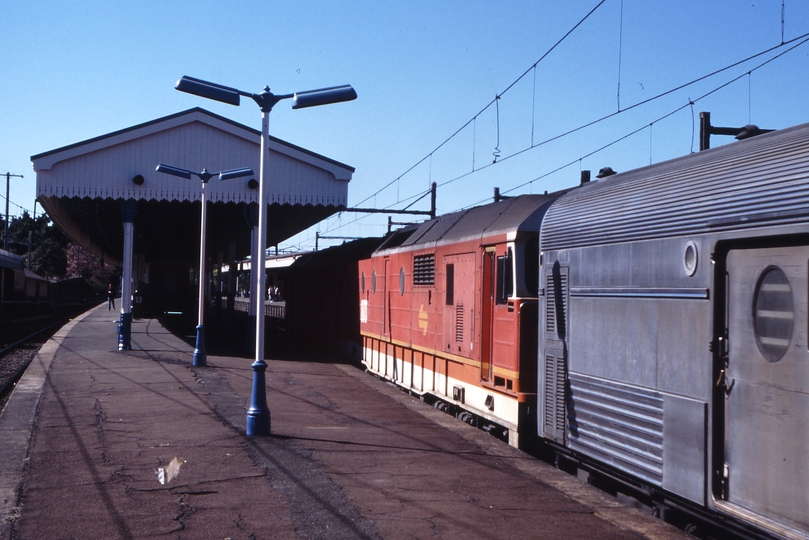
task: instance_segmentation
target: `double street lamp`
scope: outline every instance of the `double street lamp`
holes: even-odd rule
[[[207,221],[207,211],[206,186],[211,177],[218,176],[220,181],[247,176],[255,174],[251,168],[243,168],[224,171],[217,173],[208,172],[205,168],[199,173],[163,164],[159,164],[156,168],[157,172],[163,173],[187,179],[194,175],[200,178],[202,182],[201,195],[201,218],[199,280],[198,315],[198,324],[196,328],[196,344],[193,359],[193,366],[205,366],[207,362],[207,356],[204,339],[204,313],[206,281],[205,276],[205,252]]]
[[[282,100],[291,98],[293,102],[292,108],[297,109],[354,100],[358,95],[350,85],[339,86],[275,96],[266,85],[260,94],[249,93],[230,87],[186,76],[183,76],[177,83],[175,88],[181,91],[236,106],[240,105],[240,96],[249,97],[259,106],[262,113],[262,124],[259,193],[258,240],[258,254],[252,265],[258,275],[256,289],[253,294],[256,304],[256,337],[255,360],[251,367],[254,371],[250,407],[247,414],[246,427],[246,435],[270,435],[270,413],[266,400],[266,390],[265,373],[267,365],[264,359],[264,337],[265,313],[264,306],[267,217],[267,182],[269,167],[269,115],[274,105]]]

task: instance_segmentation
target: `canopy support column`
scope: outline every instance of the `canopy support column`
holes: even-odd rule
[[[121,307],[121,313],[118,328],[118,350],[131,350],[132,296],[133,257],[134,219],[137,212],[137,204],[134,198],[121,202],[121,207],[124,232],[124,236]]]

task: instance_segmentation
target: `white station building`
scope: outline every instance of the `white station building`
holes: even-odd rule
[[[198,108],[165,117],[31,157],[37,180],[37,199],[57,226],[73,240],[107,262],[120,268],[125,283],[129,274],[134,287],[145,286],[155,301],[163,304],[155,309],[171,309],[193,285],[199,262],[202,183],[195,175],[189,180],[156,172],[158,163],[195,172],[251,168],[256,175],[220,182],[215,175],[205,187],[208,202],[206,246],[207,273],[216,265],[254,256],[256,231],[258,190],[261,132]],[[346,207],[348,185],[354,168],[271,136],[269,173],[266,187],[268,211],[267,246],[273,246]]]

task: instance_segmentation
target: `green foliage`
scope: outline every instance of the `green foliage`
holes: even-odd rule
[[[82,277],[100,294],[105,294],[108,284],[117,281],[117,273],[114,267],[105,263],[78,245],[69,241],[65,235],[54,225],[45,213],[34,219],[25,211],[22,216],[12,218],[9,224],[8,243],[8,251],[24,257],[26,267],[35,273],[50,280],[56,280],[64,278]],[[4,242],[5,221],[0,218],[0,248]]]
[[[25,211],[22,216],[12,218],[9,224],[8,245],[8,251],[24,257],[26,266],[33,272],[50,280],[59,279],[65,276],[67,262],[66,249],[69,242],[62,232],[57,229],[45,213],[34,219]],[[0,241],[4,241],[5,220],[0,228]]]

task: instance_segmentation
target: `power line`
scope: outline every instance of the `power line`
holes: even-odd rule
[[[761,68],[809,41],[809,32],[784,43],[770,48],[672,89],[630,106],[622,110],[614,112],[555,136],[499,159],[495,162],[487,164],[450,179],[437,186],[442,187],[512,158],[540,146],[544,145],[592,126],[647,103],[656,100],[716,75],[789,44],[794,45],[738,76],[733,78],[695,99],[652,121],[582,156],[533,179],[503,192],[510,193],[547,177],[610,147],[656,123],[661,121],[707,97]],[[337,227],[327,229],[327,231],[335,230],[347,226],[367,217],[361,215],[355,219],[341,224]],[[419,192],[409,197],[401,200],[397,204],[415,199],[419,200],[425,196],[425,192]],[[484,199],[469,206],[474,206],[485,203],[488,199]],[[390,204],[387,208],[394,206]]]
[[[657,100],[705,80],[790,44],[809,37],[809,32],[735,62],[678,86],[631,105],[623,109],[619,109],[611,113],[550,138],[537,143],[533,143],[528,147],[504,157],[498,156],[494,162],[475,168],[473,156],[473,170],[439,184],[440,187],[464,178],[475,172],[478,172],[522,154],[530,150],[557,140],[592,126],[621,114]],[[370,199],[375,197],[420,165],[451,140],[458,135],[467,127],[475,122],[478,117],[501,98],[503,94],[510,89],[541,62],[544,58],[603,3],[603,0],[569,31],[549,50],[516,80],[492,100],[472,118],[429,153],[393,180],[359,203],[360,205]],[[796,47],[791,47],[784,52],[788,52]],[[785,53],[781,53],[772,58],[777,58]],[[797,46],[806,42],[802,40]]]
[[[787,53],[804,44],[809,42],[809,34],[804,34],[805,39],[786,50],[771,58],[763,62],[746,72],[727,81],[693,100],[689,99],[688,103],[676,108],[652,121],[598,148],[552,171],[503,192],[504,193],[509,193],[517,190],[572,165],[624,140],[665,119],[689,107],[706,98],[724,88],[738,81]],[[475,203],[475,205],[481,204],[487,200]]]
[[[693,108],[694,103],[716,92],[758,69],[809,41],[809,32],[785,42],[782,35],[781,43],[678,86],[622,109],[618,106],[618,110],[560,134],[537,143],[534,142],[533,121],[530,146],[502,158],[498,156],[493,162],[477,168],[475,164],[475,149],[473,144],[472,170],[439,184],[442,187],[499,163],[522,154],[530,150],[557,140],[659,99],[705,80],[788,45],[797,43],[741,75],[736,77],[694,100],[689,99],[689,103],[649,123],[645,123],[642,127],[591,152],[584,156],[509,190],[503,193],[511,192],[531,184],[607,148],[636,133],[653,125],[689,106]],[[399,183],[401,179],[429,158],[471,124],[475,127],[477,118],[531,71],[535,71],[537,65],[606,1],[602,0],[538,60],[519,77],[467,122],[424,157],[393,180],[359,203],[374,198],[394,183]],[[384,208],[390,208],[395,205],[415,199],[414,203],[424,197],[425,193],[421,191],[400,201],[397,190],[397,202]],[[365,215],[326,230],[340,229],[369,216]],[[487,199],[475,204],[483,204]]]
[[[476,114],[468,121],[442,142],[429,153],[397,177],[358,204],[361,205],[376,196],[394,183],[417,167],[426,160],[434,153],[441,148],[459,134],[494,104],[507,92],[529,73],[555,49],[595,12],[606,0],[602,0],[566,33],[552,46],[531,66],[501,92],[497,94],[495,98],[488,103]]]

